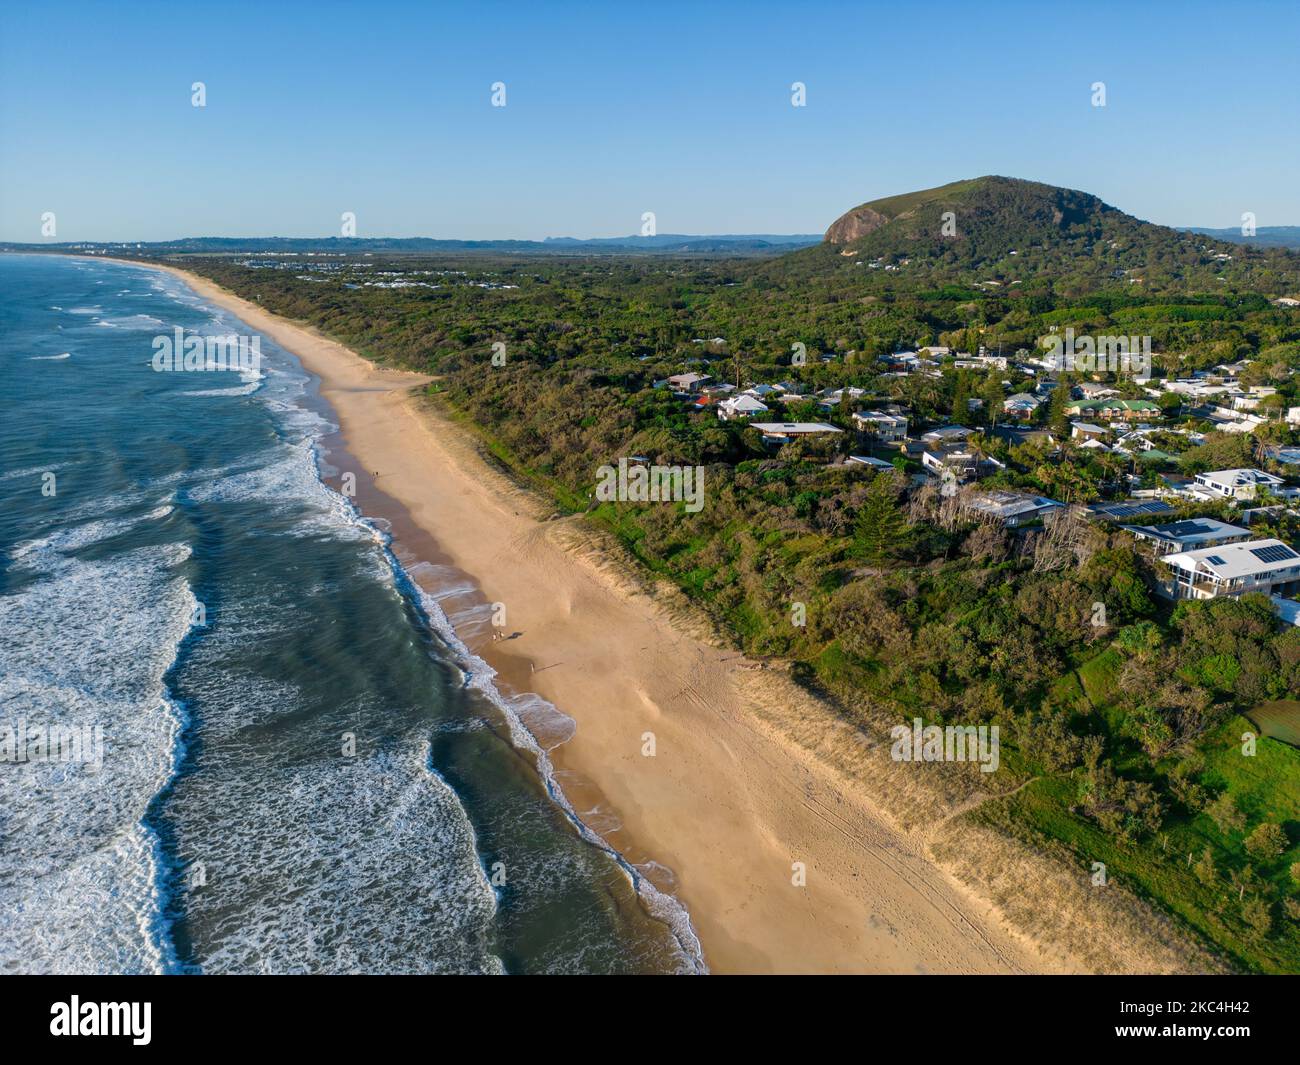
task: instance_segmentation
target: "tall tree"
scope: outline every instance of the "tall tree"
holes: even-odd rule
[[[897,474],[879,473],[868,487],[865,500],[858,513],[855,526],[854,554],[874,565],[878,565],[896,556],[905,544],[909,536],[907,521],[897,503],[898,487]]]

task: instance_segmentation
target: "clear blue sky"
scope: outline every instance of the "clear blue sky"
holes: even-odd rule
[[[74,3],[7,0],[0,7],[0,240],[40,241],[40,214],[56,212],[59,239],[163,239],[195,235],[334,235],[343,211],[356,212],[359,236],[420,235],[467,238],[623,235],[639,230],[642,212],[654,211],[660,233],[820,232],[841,212],[865,200],[992,172],[1084,189],[1133,214],[1164,224],[1231,226],[1252,210],[1259,225],[1300,224],[1300,19],[1291,3],[817,3],[655,4],[460,3]],[[790,85],[807,83],[807,107],[790,106]],[[207,83],[207,107],[190,106],[193,81]],[[491,107],[490,85],[506,83],[507,107]],[[1090,105],[1095,81],[1106,82],[1107,107]]]

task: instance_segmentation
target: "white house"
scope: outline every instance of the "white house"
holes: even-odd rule
[[[1195,482],[1215,495],[1222,498],[1251,500],[1256,497],[1259,488],[1276,489],[1284,483],[1283,478],[1261,470],[1244,468],[1205,472],[1196,475]]]
[[[897,442],[906,438],[908,426],[908,419],[905,415],[893,414],[884,411],[871,410],[855,412],[852,416],[852,421],[862,431],[884,442]]]
[[[921,455],[922,466],[941,477],[950,472],[960,481],[965,481],[985,475],[995,469],[1005,468],[1003,464],[960,442],[927,444]]]
[[[1174,598],[1205,599],[1221,596],[1237,596],[1250,592],[1287,596],[1300,590],[1300,554],[1280,540],[1264,539],[1223,545],[1167,555],[1162,560],[1174,571],[1174,580],[1167,590]]]
[[[770,422],[766,423],[751,423],[751,427],[759,431],[762,435],[765,443],[784,444],[797,437],[831,433],[842,433],[843,429],[823,423]]]
[[[747,394],[743,394],[720,401],[718,405],[718,417],[723,420],[749,417],[768,412],[770,408],[755,397]]]

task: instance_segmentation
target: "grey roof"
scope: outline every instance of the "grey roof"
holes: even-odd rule
[[[1090,516],[1106,520],[1119,521],[1141,516],[1174,513],[1174,508],[1168,504],[1159,500],[1132,499],[1108,503],[1100,503],[1089,505],[1085,509]]]
[[[1239,537],[1250,537],[1249,530],[1213,519],[1201,517],[1154,526],[1123,526],[1126,530],[1152,538],[1188,545],[1206,544]]]

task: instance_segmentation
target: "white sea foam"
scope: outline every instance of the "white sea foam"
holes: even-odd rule
[[[32,476],[39,476],[47,472],[54,472],[67,467],[69,463],[54,463],[48,466],[32,467],[8,471],[0,474],[0,481]]]
[[[175,967],[175,956],[160,915],[158,842],[143,820],[149,803],[172,776],[179,756],[180,710],[169,698],[162,681],[190,624],[195,599],[175,568],[189,555],[184,545],[141,548],[89,560],[76,553],[158,516],[135,519],[109,519],[64,529],[17,546],[9,555],[14,573],[37,578],[0,599],[0,721],[102,727],[105,751],[102,765],[50,762],[5,765],[0,777],[0,808],[6,812],[0,853],[0,911],[17,917],[0,923],[0,966],[8,971],[84,973],[163,972]]]
[[[227,388],[185,391],[181,395],[192,397],[214,397],[237,396],[247,396],[257,391],[260,385],[255,382],[246,385]]]
[[[71,357],[71,352],[66,352],[61,354],[44,356],[32,356],[29,361],[49,361],[64,360]]]

